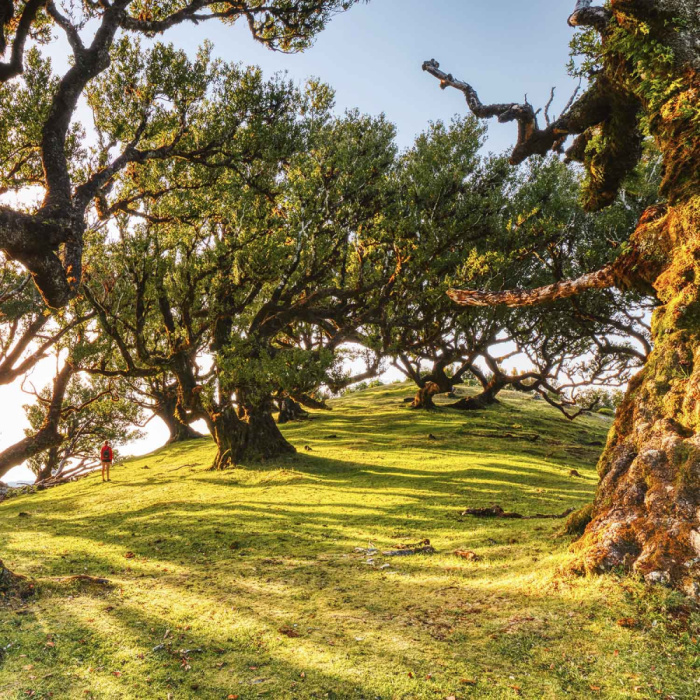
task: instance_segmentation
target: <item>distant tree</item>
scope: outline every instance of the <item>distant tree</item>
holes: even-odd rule
[[[150,377],[166,371],[177,378],[179,401],[189,416],[204,419],[219,449],[214,466],[221,469],[246,459],[270,457],[294,451],[272,420],[273,400],[284,395],[307,401],[315,388],[337,374],[336,345],[361,325],[365,312],[395,281],[394,245],[381,223],[388,174],[394,163],[393,127],[381,119],[371,119],[354,113],[340,119],[330,117],[331,95],[325,86],[311,85],[304,95],[279,80],[265,83],[257,72],[221,67],[230,77],[228,98],[211,110],[239,123],[237,138],[225,146],[228,151],[215,180],[185,196],[176,188],[152,205],[143,205],[150,180],[126,177],[114,197],[138,199],[143,204],[136,210],[123,209],[120,239],[90,261],[91,276],[83,291],[100,318],[105,342],[118,350],[118,359],[90,369],[106,376]],[[197,183],[198,163],[175,173],[154,168],[151,177],[159,182],[180,178]],[[332,344],[295,344],[304,323],[335,339]],[[107,286],[111,268],[127,271]],[[210,370],[200,369],[205,352],[213,363]]]
[[[27,463],[39,481],[60,477],[66,478],[87,472],[99,464],[99,450],[105,439],[112,443],[115,455],[118,456],[120,446],[142,437],[142,433],[136,425],[144,419],[141,407],[119,394],[116,386],[100,377],[85,379],[75,374],[63,397],[58,428],[62,439],[60,444],[52,446],[46,451],[31,457]],[[24,407],[30,426],[25,432],[30,437],[45,424],[54,398],[51,389],[47,388],[38,393],[35,402]]]
[[[450,392],[467,377],[476,379],[482,390],[477,396],[455,402],[451,407],[463,409],[482,408],[494,402],[504,387],[538,393],[569,417],[574,417],[587,407],[581,402],[580,389],[597,384],[624,384],[650,351],[643,307],[636,312],[627,309],[645,304],[644,296],[628,294],[623,304],[619,293],[539,308],[457,307],[445,294],[458,278],[491,290],[540,284],[560,279],[595,261],[604,264],[625,239],[654,190],[652,174],[645,173],[641,183],[629,183],[626,199],[600,217],[585,213],[577,202],[579,181],[575,173],[556,159],[540,160],[520,169],[509,168],[502,158],[479,156],[484,131],[472,116],[448,125],[434,124],[402,158],[397,173],[400,203],[397,217],[405,231],[401,239],[410,246],[410,263],[404,266],[391,300],[384,309],[377,333],[386,352],[394,357],[394,364],[419,387],[412,407],[432,408],[435,394]],[[516,356],[528,358],[528,368],[517,373],[506,368],[506,362]]]
[[[126,399],[162,420],[169,432],[167,444],[171,444],[201,438],[201,434],[191,427],[193,416],[189,415],[182,405],[178,395],[177,381],[173,376],[166,373],[140,380],[130,381],[123,379],[120,384],[124,391]]]
[[[568,158],[583,162],[589,177],[582,191],[587,209],[599,209],[612,205],[625,179],[640,160],[645,131],[650,134],[663,157],[660,199],[646,208],[628,239],[616,248],[614,258],[601,268],[589,267],[574,279],[564,279],[543,287],[492,292],[458,291],[452,297],[463,304],[532,305],[612,287],[653,296],[657,303],[652,322],[653,348],[642,371],[633,378],[620,408],[599,465],[601,479],[584,537],[576,544],[579,570],[598,572],[620,567],[633,570],[651,582],[670,582],[700,597],[700,523],[700,484],[697,437],[700,426],[700,365],[698,350],[700,342],[698,263],[700,256],[700,101],[699,54],[700,16],[693,0],[613,0],[605,6],[594,6],[590,0],[578,0],[568,24],[583,28],[587,40],[578,43],[586,52],[583,69],[587,71],[588,88],[555,119],[545,114],[545,127],[540,127],[532,105],[512,103],[484,105],[472,86],[442,71],[434,60],[423,65],[443,85],[461,90],[476,117],[518,122],[518,139],[510,160],[515,164],[552,150],[562,150],[570,134],[576,138],[566,151]]]

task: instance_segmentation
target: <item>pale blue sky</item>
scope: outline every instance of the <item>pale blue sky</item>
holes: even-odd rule
[[[483,102],[522,101],[525,92],[536,107],[545,106],[551,86],[557,86],[558,107],[564,106],[576,83],[567,76],[568,44],[573,32],[565,22],[573,7],[573,0],[490,0],[372,0],[336,17],[307,52],[292,56],[269,51],[249,38],[245,24],[232,28],[211,22],[196,26],[181,27],[165,35],[167,40],[192,51],[207,38],[214,42],[216,55],[227,60],[260,65],[266,73],[286,70],[293,79],[301,81],[314,75],[336,88],[338,109],[355,108],[373,114],[383,112],[398,126],[400,146],[407,146],[430,120],[447,119],[467,109],[462,95],[455,90],[440,91],[436,80],[420,70],[423,61],[435,57],[444,69],[473,84]],[[499,151],[514,143],[515,126],[491,124],[489,149]]]

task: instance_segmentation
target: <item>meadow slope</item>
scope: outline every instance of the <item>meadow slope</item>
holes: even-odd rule
[[[411,387],[395,384],[354,393],[332,402],[333,410],[283,428],[299,454],[270,464],[250,464],[225,473],[208,471],[215,450],[208,438],[179,445],[115,466],[109,485],[96,474],[72,484],[0,503],[0,557],[11,569],[34,578],[36,594],[24,600],[6,597],[0,603],[0,698],[314,698],[678,698],[700,698],[699,615],[677,594],[613,576],[580,580],[559,572],[568,559],[570,538],[558,536],[562,520],[479,519],[459,516],[463,508],[496,504],[524,514],[555,513],[591,502],[597,480],[595,464],[611,421],[598,414],[570,423],[550,407],[513,392],[504,392],[502,404],[480,412],[411,412],[402,402]],[[400,557],[383,556],[380,552],[428,538],[438,553]],[[108,578],[110,586],[61,579],[78,573]],[[472,550],[479,559],[471,562],[453,555],[456,549]],[[379,555],[354,552],[356,548],[377,547]]]

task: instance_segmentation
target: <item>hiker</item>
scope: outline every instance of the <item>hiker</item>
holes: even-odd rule
[[[102,471],[102,478],[103,482],[107,481],[111,481],[109,472],[113,457],[113,452],[108,440],[105,440],[100,452],[100,456]]]

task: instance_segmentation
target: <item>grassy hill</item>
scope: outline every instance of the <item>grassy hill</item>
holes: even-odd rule
[[[507,391],[500,406],[469,415],[444,409],[431,414],[411,412],[401,401],[411,390],[403,384],[348,395],[332,403],[334,409],[283,429],[300,453],[278,462],[216,473],[207,470],[215,451],[207,439],[162,450],[113,468],[112,483],[102,484],[99,477],[0,503],[0,560],[36,580],[36,595],[24,601],[6,599],[0,605],[0,698],[9,698],[394,698],[585,698],[700,697],[697,615],[677,595],[613,577],[578,579],[557,573],[568,558],[568,538],[557,536],[563,521],[461,518],[463,508],[497,504],[524,514],[555,513],[590,502],[596,485],[595,463],[611,421],[596,415],[571,423],[542,403]],[[380,552],[428,537],[438,553],[387,558]],[[111,586],[61,579],[77,573],[109,578]],[[471,549],[480,559],[470,562],[452,554],[457,549]],[[372,556],[354,550],[374,546],[381,554]]]

